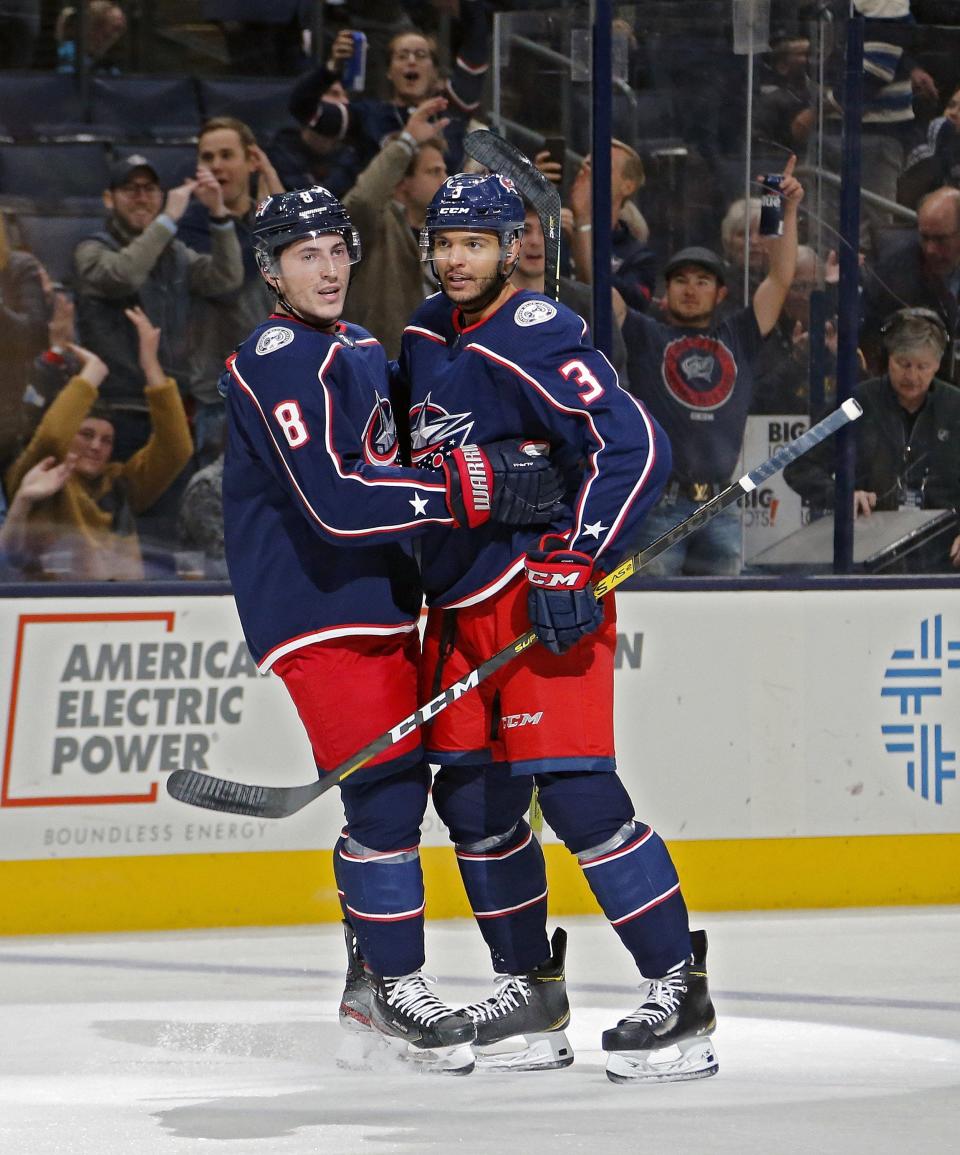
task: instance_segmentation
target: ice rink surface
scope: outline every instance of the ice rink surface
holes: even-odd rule
[[[0,1151],[5,1155],[307,1155],[623,1153],[925,1155],[960,1150],[960,908],[709,915],[693,920],[708,929],[710,982],[720,1021],[716,1038],[721,1073],[712,1079],[669,1085],[614,1085],[605,1078],[599,1034],[639,1002],[633,964],[599,918],[564,919],[570,938],[567,967],[576,1062],[564,1071],[520,1074],[422,1075],[385,1058],[376,1070],[352,1071],[336,1065],[353,1047],[336,1020],[345,957],[339,927],[0,939]],[[479,998],[491,991],[488,961],[472,922],[428,923],[428,969],[439,976],[438,994],[455,1004]]]

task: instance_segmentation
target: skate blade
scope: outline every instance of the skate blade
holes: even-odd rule
[[[659,1050],[647,1051],[620,1051],[608,1052],[606,1073],[609,1080],[616,1083],[687,1081],[709,1077],[718,1073],[718,1062],[715,1049],[710,1038],[685,1040],[680,1044]]]
[[[435,1048],[419,1048],[407,1043],[401,1039],[387,1038],[388,1046],[410,1067],[422,1073],[460,1075],[466,1075],[472,1073],[475,1067],[475,1058],[472,1046],[467,1043]]]
[[[341,1028],[349,1032],[357,1032],[366,1033],[374,1030],[369,1014],[364,1012],[361,1008],[341,1003],[339,1010],[339,1021]]]
[[[571,1065],[575,1059],[573,1049],[563,1031],[553,1031],[540,1033],[518,1034],[485,1046],[473,1045],[478,1071],[538,1071],[560,1069]]]

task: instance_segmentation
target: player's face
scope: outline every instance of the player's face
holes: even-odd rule
[[[914,412],[922,406],[939,365],[939,358],[933,348],[928,346],[923,346],[891,352],[888,361],[888,375],[892,386],[902,407],[909,412]]]
[[[496,281],[501,255],[500,237],[493,232],[449,230],[435,235],[433,249],[435,268],[445,294],[468,313],[471,305],[487,298]]]
[[[112,456],[114,441],[114,429],[111,422],[100,418],[90,417],[83,421],[73,438],[70,447],[70,452],[76,455],[75,474],[94,481],[102,474]]]
[[[333,325],[341,316],[350,276],[350,258],[346,243],[340,235],[332,233],[300,240],[283,250],[280,256],[280,287],[286,301],[301,315],[321,327]]]
[[[218,129],[202,135],[198,145],[198,164],[210,170],[223,191],[224,204],[229,208],[245,203],[250,195],[250,178],[255,166],[237,132],[231,129]]]
[[[956,89],[950,97],[944,109],[944,114],[949,121],[953,124],[955,128],[960,129],[960,89]]]
[[[726,294],[725,288],[719,285],[716,276],[695,266],[681,268],[671,275],[666,291],[666,309],[677,324],[699,326],[709,324],[716,307]]]
[[[545,251],[544,234],[540,220],[534,212],[527,212],[525,216],[525,224],[522,245],[520,251],[518,270],[525,278],[542,278],[545,274]]]
[[[437,72],[427,39],[418,33],[410,33],[396,38],[392,45],[387,77],[393,87],[396,99],[407,104],[418,103],[433,93],[438,82]]]

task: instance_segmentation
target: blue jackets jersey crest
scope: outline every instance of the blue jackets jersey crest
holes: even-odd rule
[[[420,600],[416,568],[406,543],[432,526],[452,525],[441,475],[397,466],[396,427],[388,393],[388,368],[382,346],[363,329],[340,323],[331,334],[288,317],[275,315],[259,326],[228,361],[228,433],[223,482],[224,526],[228,568],[247,643],[261,670],[269,669],[278,656],[312,642],[353,635],[403,632],[416,629]]]
[[[511,437],[550,443],[552,456],[566,480],[565,506],[554,526],[515,530],[490,523],[466,534],[432,531],[419,545],[423,583],[430,603],[452,607],[473,604],[496,592],[523,569],[523,556],[546,530],[568,534],[571,547],[596,556],[608,570],[630,550],[637,526],[661,490],[670,470],[668,439],[642,404],[621,388],[609,362],[590,344],[585,324],[574,312],[542,295],[524,290],[512,296],[483,322],[462,329],[458,311],[442,293],[431,297],[418,309],[404,333],[399,371],[410,391],[411,452],[415,463],[446,442],[483,444]]]

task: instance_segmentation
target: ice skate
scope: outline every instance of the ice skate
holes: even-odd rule
[[[341,1027],[351,1032],[372,1032],[373,1028],[370,1017],[370,1012],[374,996],[374,980],[372,974],[365,966],[354,931],[348,922],[343,920],[343,927],[348,960],[344,989],[339,1008],[339,1019]]]
[[[477,1027],[477,1040],[473,1047],[478,1070],[540,1071],[567,1067],[574,1061],[574,1053],[564,1031],[571,1018],[565,986],[564,966],[566,947],[566,932],[558,928],[551,939],[551,959],[526,974],[498,976],[496,992],[491,997],[463,1008]]]
[[[470,1016],[446,1005],[429,990],[428,983],[434,981],[418,971],[409,975],[392,978],[376,978],[370,1018],[373,1026],[396,1052],[423,1070],[465,1075],[473,1071],[475,1062],[472,1045],[476,1037],[476,1030]]]
[[[718,1062],[710,1037],[716,1026],[715,1012],[708,992],[705,962],[707,943],[705,931],[691,932],[693,955],[662,978],[647,983],[645,1000],[637,1010],[603,1033],[602,1046],[608,1053],[606,1072],[611,1081],[621,1083],[637,1081],[660,1082],[698,1079],[717,1074]]]

